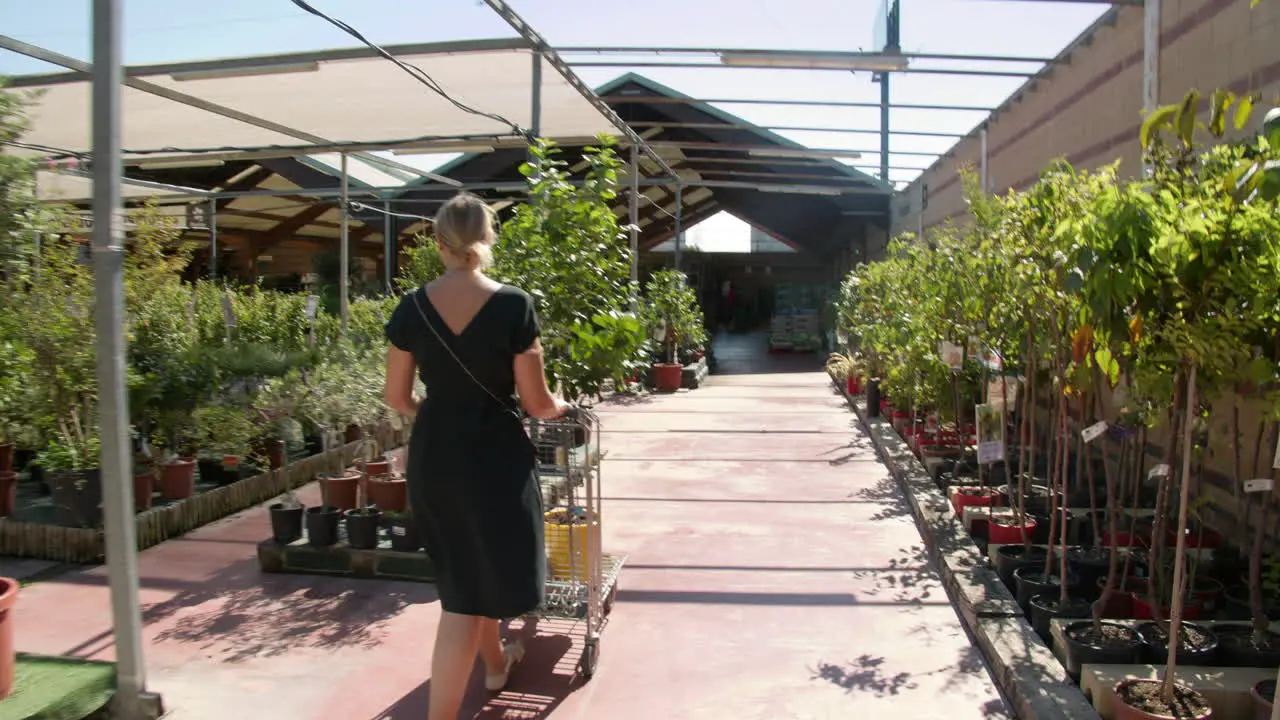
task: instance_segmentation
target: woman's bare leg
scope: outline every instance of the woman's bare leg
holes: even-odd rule
[[[470,677],[473,671],[483,618],[474,616],[443,612],[438,627],[436,640],[433,652],[428,720],[457,720]]]
[[[479,653],[488,675],[495,675],[505,672],[506,668],[500,631],[500,621],[488,618],[481,618],[479,636]]]

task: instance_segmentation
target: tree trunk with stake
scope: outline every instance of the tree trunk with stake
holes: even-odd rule
[[[1176,545],[1174,562],[1173,595],[1171,603],[1167,662],[1162,688],[1162,698],[1172,704],[1174,697],[1175,673],[1185,593],[1186,533],[1188,515],[1191,462],[1191,451],[1196,389],[1197,365],[1192,361],[1188,374],[1183,435],[1184,446],[1182,456]]]
[[[1249,585],[1252,622],[1252,638],[1255,648],[1261,648],[1266,640],[1270,622],[1265,605],[1262,591],[1261,570],[1265,532],[1269,524],[1270,498],[1270,491],[1261,502],[1261,513],[1255,528],[1249,560]],[[1255,475],[1260,477],[1265,465],[1264,445],[1259,441],[1255,455]],[[1276,431],[1280,424],[1273,424],[1270,447],[1276,446]],[[1267,423],[1263,421],[1264,428]],[[1247,531],[1247,518],[1245,524]]]

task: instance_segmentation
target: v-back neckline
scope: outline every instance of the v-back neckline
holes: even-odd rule
[[[431,297],[426,285],[422,288],[422,293],[433,314],[440,320],[441,324],[453,339],[461,339],[476,321],[491,304],[494,299],[502,290],[504,286],[500,285],[493,291],[477,309],[464,325],[461,330],[455,331],[439,310]]]

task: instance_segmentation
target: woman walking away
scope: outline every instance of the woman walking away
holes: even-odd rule
[[[403,298],[385,327],[389,343],[385,399],[390,408],[415,418],[406,469],[412,514],[437,571],[437,587],[443,610],[432,657],[429,720],[456,720],[478,652],[483,662],[488,690],[501,690],[524,651],[520,643],[502,644],[498,621],[534,611],[543,600],[546,565],[541,495],[535,475],[536,453],[521,420],[520,407],[536,418],[549,419],[565,415],[570,406],[552,396],[545,379],[539,325],[531,298],[522,290],[497,283],[483,274],[491,259],[495,220],[491,211],[477,196],[460,193],[443,206],[434,220],[435,238],[447,268],[443,276]],[[413,392],[415,371],[426,385],[426,398],[417,398]]]

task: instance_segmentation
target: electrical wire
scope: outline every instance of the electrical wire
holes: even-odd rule
[[[384,58],[390,61],[435,92],[459,110],[474,115],[490,119],[508,126],[517,134],[525,137],[532,142],[534,138],[531,133],[512,121],[498,114],[478,110],[462,103],[451,96],[432,78],[423,70],[402,61],[381,47],[369,40],[353,27],[318,10],[303,0],[289,0],[295,5],[303,10],[324,20],[337,27],[361,42]]]
[[[349,202],[350,209],[358,211],[369,211],[392,217],[432,222],[432,218],[414,214],[393,212],[363,203],[354,201]]]

